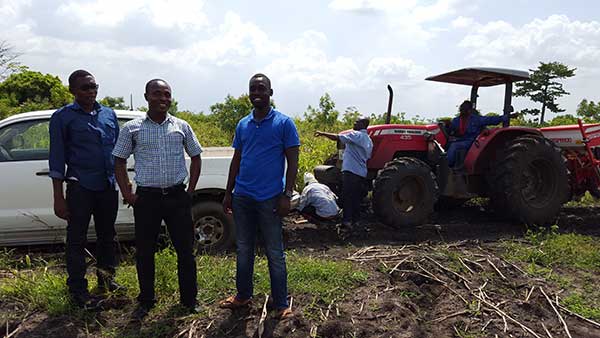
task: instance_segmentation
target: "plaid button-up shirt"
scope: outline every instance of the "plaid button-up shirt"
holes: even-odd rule
[[[199,155],[202,149],[196,136],[189,124],[185,121],[168,114],[166,119],[162,123],[158,124],[148,117],[135,119],[124,124],[122,128],[112,154],[116,157],[126,159],[133,153],[135,162],[134,167],[136,185],[144,187],[155,187],[164,188],[173,186],[184,182],[188,174],[185,161],[184,150],[191,157]]]

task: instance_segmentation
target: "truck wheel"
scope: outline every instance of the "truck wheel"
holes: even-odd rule
[[[570,188],[568,181],[568,171],[559,149],[549,140],[537,135],[525,135],[508,142],[504,150],[500,151],[496,162],[492,168],[489,182],[491,187],[490,198],[491,204],[501,215],[508,215],[526,223],[542,225],[553,222],[563,203],[568,200]]]
[[[232,216],[225,214],[221,204],[213,201],[198,201],[192,207],[192,215],[194,224],[196,244],[198,252],[222,252],[233,247],[235,240],[235,228]]]
[[[384,223],[398,228],[417,225],[425,223],[432,212],[439,195],[439,189],[434,175],[429,166],[421,160],[410,158],[398,158],[387,163],[385,167],[379,171],[374,183],[373,198],[373,208],[375,213]]]

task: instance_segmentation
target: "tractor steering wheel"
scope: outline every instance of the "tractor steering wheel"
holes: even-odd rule
[[[450,139],[450,136],[447,128],[445,123],[443,121],[439,121],[441,122],[438,122],[438,126],[440,130],[441,130],[447,141],[451,140]]]

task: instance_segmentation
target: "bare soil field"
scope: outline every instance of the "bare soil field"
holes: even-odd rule
[[[257,295],[249,308],[232,311],[218,308],[216,304],[206,304],[206,309],[200,315],[181,315],[175,309],[158,317],[150,317],[142,323],[132,321],[129,316],[135,305],[132,298],[121,296],[112,296],[104,302],[102,310],[79,316],[51,316],[44,312],[27,313],[27,306],[16,299],[0,299],[0,332],[9,337],[141,337],[150,332],[157,337],[336,337],[600,337],[600,324],[569,311],[562,300],[574,291],[585,293],[590,287],[600,285],[600,275],[574,267],[555,267],[543,274],[532,272],[527,263],[509,260],[510,243],[525,243],[526,226],[495,220],[478,205],[437,213],[431,223],[406,231],[389,228],[367,216],[368,231],[341,243],[333,229],[304,222],[299,216],[292,215],[286,222],[285,236],[287,248],[297,254],[327,259],[348,261],[368,275],[367,281],[343,292],[341,296],[328,303],[316,302],[310,293],[291,293],[294,318],[281,321],[262,314],[267,305],[265,295]],[[600,208],[564,208],[557,221],[561,233],[573,232],[600,238]],[[29,248],[30,255],[59,255],[62,248]],[[563,282],[562,276],[570,276],[569,283]],[[9,277],[3,272],[0,282]]]

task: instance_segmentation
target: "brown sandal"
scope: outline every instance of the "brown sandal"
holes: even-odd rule
[[[294,316],[292,309],[288,307],[278,311],[276,317],[277,318],[281,320],[283,320],[291,318]]]
[[[237,299],[236,296],[231,296],[219,302],[219,307],[233,309],[243,307],[248,305],[251,301],[251,299],[241,300]]]

